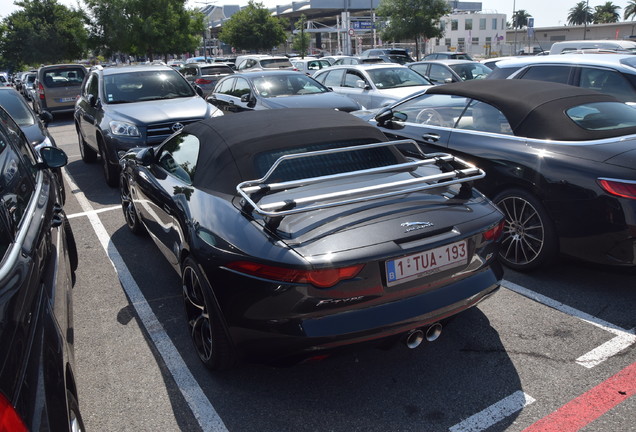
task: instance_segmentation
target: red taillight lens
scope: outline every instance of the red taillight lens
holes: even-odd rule
[[[491,228],[485,232],[484,231],[483,236],[484,240],[491,241],[495,241],[499,240],[503,232],[503,231],[505,224],[505,220],[502,220],[499,224]]]
[[[210,84],[214,81],[210,80],[201,78],[199,78],[195,80],[196,85],[197,84],[201,84],[205,85]]]
[[[613,179],[607,179],[601,178],[597,181],[603,189],[607,192],[613,195],[632,199],[636,199],[636,181],[623,180]]]
[[[0,394],[0,432],[27,432],[27,429],[12,405],[5,397],[4,395]]]
[[[290,283],[309,283],[319,288],[327,288],[332,286],[343,280],[354,278],[360,272],[364,265],[360,265],[338,268],[329,269],[307,270],[293,269],[266,265],[252,262],[242,261],[237,261],[227,265],[228,268],[246,274],[272,280]]]

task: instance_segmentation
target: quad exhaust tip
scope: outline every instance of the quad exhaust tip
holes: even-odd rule
[[[442,330],[442,325],[439,323],[434,323],[427,328],[425,333],[422,329],[414,329],[408,332],[406,336],[405,341],[406,346],[410,349],[414,349],[421,345],[421,343],[425,340],[429,342],[432,342],[438,339],[441,334]]]

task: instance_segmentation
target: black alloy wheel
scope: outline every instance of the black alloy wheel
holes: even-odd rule
[[[512,269],[522,271],[533,270],[541,266],[551,263],[558,252],[556,232],[545,208],[535,196],[521,189],[511,189],[498,194],[493,200],[505,215],[505,224],[499,257],[502,263]]]
[[[123,214],[129,228],[133,233],[138,235],[143,233],[145,230],[140,220],[133,201],[130,184],[130,179],[128,175],[122,172],[120,176],[120,195]]]
[[[228,337],[218,308],[213,300],[211,288],[201,273],[198,264],[189,256],[184,262],[182,274],[182,285],[186,316],[192,340],[199,357],[206,367],[212,370],[229,369],[234,363],[234,357],[231,343]]]

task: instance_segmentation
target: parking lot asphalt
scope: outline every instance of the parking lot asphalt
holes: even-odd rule
[[[411,351],[402,344],[389,350],[365,350],[324,361],[284,368],[244,364],[230,371],[213,373],[205,369],[192,349],[184,317],[179,278],[148,237],[130,234],[122,216],[118,191],[105,185],[100,165],[82,163],[71,115],[58,117],[48,126],[58,145],[70,156],[65,173],[68,199],[65,208],[75,234],[80,260],[74,292],[75,344],[80,408],[88,430],[111,431],[177,431],[495,431],[636,431],[633,420],[636,409],[636,272],[629,270],[595,266],[563,259],[550,268],[527,274],[505,271],[503,288],[486,302],[458,316],[444,328],[440,339]]]

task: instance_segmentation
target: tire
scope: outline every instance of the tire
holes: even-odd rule
[[[78,126],[76,126],[81,157],[85,163],[94,163],[97,159],[97,153],[91,148],[87,145],[80,131]]]
[[[114,165],[109,162],[107,155],[106,150],[103,143],[100,140],[99,145],[100,156],[102,164],[102,168],[105,179],[108,186],[113,188],[119,186],[119,167]]]
[[[72,229],[69,221],[65,215],[64,223],[64,227],[66,236],[67,246],[69,253],[69,261],[71,269],[73,273],[77,270],[79,262],[77,248],[76,243]]]
[[[509,189],[498,194],[493,200],[502,211],[506,218],[499,258],[502,263],[512,269],[520,271],[529,271],[552,263],[558,253],[558,245],[556,233],[553,223],[543,205],[533,194],[520,189]]]
[[[80,413],[79,406],[78,402],[73,393],[67,390],[67,404],[69,412],[69,431],[74,432],[80,432],[86,430]]]
[[[206,367],[212,370],[230,369],[234,364],[234,356],[232,344],[228,336],[220,311],[213,298],[212,289],[203,276],[196,261],[189,256],[183,264],[182,283],[186,317],[193,343],[199,357]]]
[[[134,204],[130,188],[130,178],[123,171],[120,176],[120,193],[122,209],[127,225],[131,232],[137,235],[139,235],[145,232],[145,230],[140,220]]]

